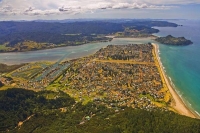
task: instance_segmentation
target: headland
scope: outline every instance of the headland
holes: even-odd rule
[[[159,37],[154,40],[163,44],[177,46],[183,46],[192,44],[194,43],[190,40],[185,39],[185,37],[174,37],[170,35],[169,35],[165,37]]]

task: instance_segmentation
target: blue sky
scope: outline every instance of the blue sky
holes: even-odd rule
[[[46,19],[67,19],[90,18],[142,18],[163,19],[200,19],[200,0],[153,0],[155,1],[149,0],[0,0],[0,20],[23,20]]]

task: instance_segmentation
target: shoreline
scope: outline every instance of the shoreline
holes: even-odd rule
[[[81,55],[79,56],[78,57],[82,57],[90,55],[96,52],[96,50],[97,50],[108,45],[112,45],[119,44],[119,45],[124,44],[124,42],[128,44],[137,44],[143,40],[146,40],[145,44],[146,43],[151,42],[151,39],[149,38],[115,38],[110,42],[106,42],[92,43],[88,43],[83,45],[73,46],[60,47],[49,49],[38,50],[34,51],[20,52],[16,52],[0,53],[1,58],[0,59],[0,63],[6,64],[9,65],[13,65],[17,64],[34,62],[43,61],[53,61],[51,60],[55,61],[59,60],[65,53],[64,50],[68,51],[74,51],[74,49],[78,49],[77,53],[78,52],[81,51]],[[91,49],[89,48],[89,51],[84,51],[85,50],[90,46],[92,47]],[[57,55],[62,55],[59,57],[54,55],[55,50]],[[43,59],[42,59],[36,55],[39,54],[40,54]],[[89,54],[86,54],[86,52],[89,52]],[[18,57],[19,55],[19,59],[14,57]],[[49,56],[52,57],[50,60]],[[71,58],[67,58],[67,60],[72,58],[70,57]],[[26,55],[27,55],[27,57],[23,56]],[[20,57],[22,54],[22,58]],[[9,57],[8,59],[6,58]],[[84,54],[82,53],[84,52]],[[75,57],[77,58],[77,56]],[[32,56],[29,56],[30,55]]]
[[[112,40],[110,41],[97,41],[85,43],[76,45],[62,45],[49,48],[36,49],[32,50],[22,51],[4,51],[2,52],[1,50],[0,54],[16,53],[25,53],[38,51],[49,50],[63,48],[68,47],[72,47],[81,46],[86,44],[101,43],[111,42],[115,39],[128,39],[135,40],[148,39],[148,38],[152,40],[155,40],[153,39],[157,37],[154,35],[153,36],[147,37],[120,37],[110,36],[106,36],[104,37],[112,38]]]
[[[0,54],[7,53],[16,53],[31,52],[43,50],[47,50],[59,48],[68,47],[73,46],[71,47],[75,46],[79,46],[87,44],[96,43],[106,42],[110,42],[111,41],[107,40],[105,41],[96,41],[85,43],[83,43],[75,45],[61,45],[53,47],[42,48],[40,49],[36,49],[21,51],[1,51]],[[113,40],[113,37],[112,39],[111,42]]]
[[[172,84],[171,83],[164,70],[160,59],[158,51],[159,49],[159,45],[155,43],[152,43],[152,44],[154,47],[154,51],[156,59],[154,60],[157,60],[158,65],[158,69],[160,69],[160,74],[162,75],[164,82],[165,85],[166,83],[166,86],[170,93],[172,97],[172,104],[169,106],[171,107],[179,113],[179,114],[187,116],[192,118],[196,118],[200,119],[200,115],[192,109],[190,109],[184,101],[179,95],[176,91]],[[125,39],[138,40],[136,39],[140,40],[144,38],[123,38]],[[86,55],[89,56],[93,54],[93,53],[92,51],[92,54]],[[33,62],[37,62],[38,61],[33,61]],[[50,61],[50,62],[54,62],[54,61]],[[27,63],[31,63],[31,62],[27,62]],[[40,61],[43,62],[43,61],[44,60]],[[70,46],[73,47],[75,46]],[[45,50],[47,50],[46,48]],[[84,55],[83,57],[85,57]],[[80,56],[79,58],[81,58]],[[6,62],[5,64],[7,64]],[[56,62],[56,59],[55,61]]]
[[[187,106],[181,98],[176,91],[172,86],[163,69],[163,67],[159,57],[158,50],[158,45],[154,43],[151,44],[154,46],[154,50],[156,58],[156,61],[157,59],[159,66],[160,71],[161,69],[161,73],[164,79],[164,81],[172,97],[172,101],[173,99],[171,107],[176,110],[179,114],[184,115],[189,117],[194,118],[200,119],[200,116],[195,112],[194,112],[188,107]]]

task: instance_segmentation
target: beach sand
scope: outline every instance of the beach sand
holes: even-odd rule
[[[187,107],[186,106],[182,99],[180,97],[171,85],[166,75],[165,76],[165,72],[164,72],[162,64],[159,58],[158,51],[158,46],[157,44],[153,44],[155,52],[156,57],[159,64],[159,67],[163,76],[168,89],[169,89],[170,93],[171,93],[172,97],[173,98],[171,107],[175,109],[179,114],[194,118],[199,118],[200,120],[200,116],[197,115],[199,114],[194,113]]]

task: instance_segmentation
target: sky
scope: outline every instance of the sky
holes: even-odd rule
[[[82,18],[97,19],[101,19],[105,18],[107,19],[112,18],[118,19],[123,18],[140,19],[144,19],[148,18],[153,19],[200,19],[200,0],[0,0],[0,21],[11,20],[34,20],[39,19],[48,20],[77,19]]]

